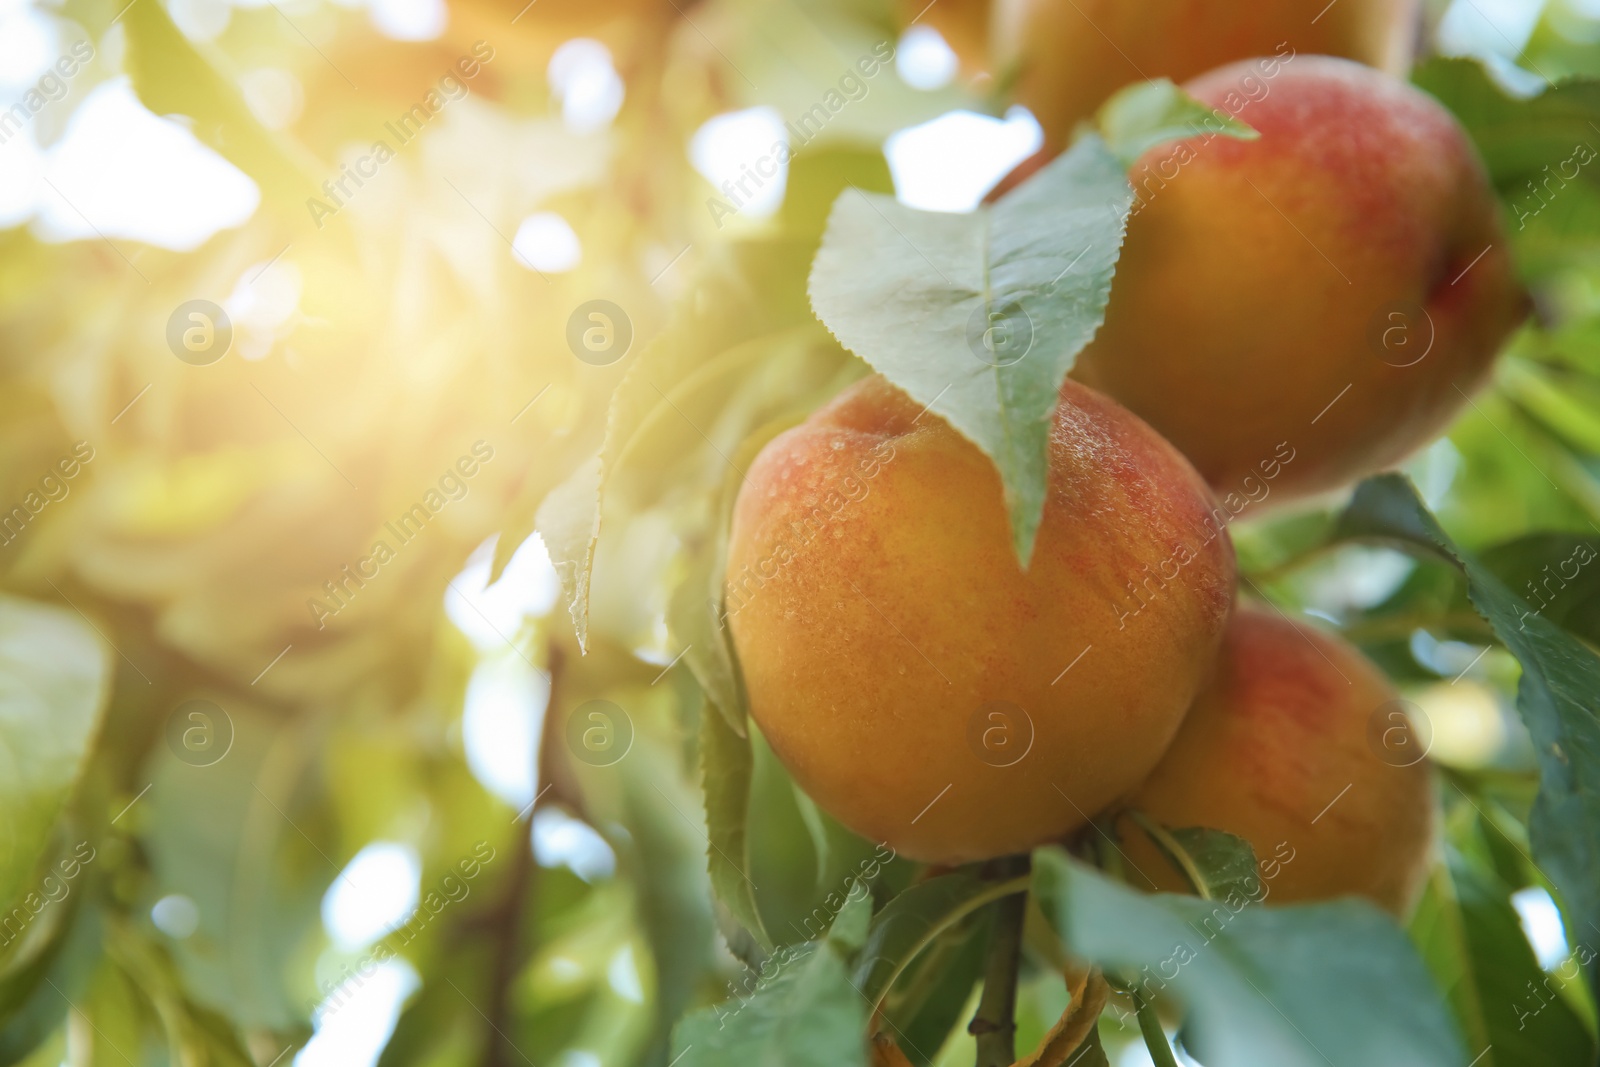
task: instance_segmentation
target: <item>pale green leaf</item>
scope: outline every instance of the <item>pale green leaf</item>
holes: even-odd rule
[[[1099,129],[1112,153],[1128,168],[1149,149],[1167,142],[1191,137],[1224,135],[1244,140],[1259,139],[1259,134],[1246,124],[1198,101],[1168,79],[1163,78],[1130,85],[1112,96],[1102,107],[1097,117]]]
[[[1468,1059],[1430,976],[1400,928],[1370,905],[1352,900],[1306,906],[1233,908],[1224,903],[1168,894],[1145,895],[1075,861],[1055,847],[1034,853],[1034,886],[1044,911],[1073,956],[1096,964],[1145,995],[1176,1002],[1185,1012],[1180,1036],[1188,1050],[1203,1063],[1243,1067],[1370,1067],[1374,1064],[1406,1064],[1412,1067],[1461,1067]]]
[[[1000,473],[1017,555],[1025,563],[1030,559],[1045,499],[1050,426],[1061,384],[1082,348],[1092,339],[1103,317],[1132,195],[1121,165],[1099,138],[1091,134],[997,203],[967,215],[918,211],[885,196],[849,190],[837,199],[809,280],[813,310],[842,343],[991,456]]]

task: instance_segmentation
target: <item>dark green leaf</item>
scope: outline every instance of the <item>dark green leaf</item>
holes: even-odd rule
[[[1600,566],[1593,566],[1600,551],[1600,537],[1551,532],[1532,534],[1482,551],[1482,562],[1508,589],[1537,609],[1545,619],[1590,642],[1600,644]]]
[[[1250,907],[1235,911],[1227,905],[1183,896],[1140,894],[1073,860],[1057,848],[1045,848],[1034,853],[1034,886],[1044,910],[1073,956],[1098,964],[1144,993],[1175,1000],[1184,1007],[1183,1042],[1203,1062],[1239,1067],[1367,1067],[1379,1063],[1403,1063],[1414,1067],[1459,1067],[1468,1060],[1425,968],[1399,929],[1371,906],[1355,901],[1281,908]]]
[[[1594,1062],[1594,1044],[1575,1011],[1557,990],[1563,984],[1583,981],[1580,963],[1574,959],[1549,976],[1541,970],[1510,901],[1510,889],[1488,872],[1471,864],[1457,849],[1446,847],[1447,867],[1461,917],[1460,927],[1469,968],[1458,980],[1474,985],[1485,1028],[1486,1067],[1586,1067]]]
[[[874,919],[865,944],[857,960],[852,981],[873,1006],[877,1006],[907,967],[938,935],[989,903],[1023,889],[1022,882],[999,883],[981,878],[974,867],[965,869],[924,881],[899,894],[885,906]]]
[[[1472,602],[1524,668],[1516,703],[1532,739],[1541,774],[1540,790],[1528,823],[1534,858],[1577,919],[1590,923],[1600,922],[1600,720],[1593,705],[1600,688],[1600,657],[1515,595],[1490,570],[1455,546],[1425,507],[1412,486],[1402,476],[1377,475],[1361,484],[1338,525],[1338,537],[1379,539],[1447,561],[1465,573]]]

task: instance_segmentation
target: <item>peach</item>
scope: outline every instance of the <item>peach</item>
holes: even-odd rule
[[[1428,870],[1433,817],[1432,788],[1420,730],[1413,733],[1396,694],[1383,674],[1355,648],[1337,637],[1263,609],[1240,607],[1229,626],[1215,675],[1200,695],[1169,750],[1129,804],[1170,827],[1205,826],[1248,839],[1261,862],[1264,899],[1277,903],[1313,901],[1348,895],[1360,895],[1403,917],[1416,899]],[[1131,819],[1119,822],[1135,885],[1143,874],[1164,891],[1186,891],[1187,883]]]
[[[1503,342],[1525,314],[1527,298],[1515,277],[1500,213],[1477,154],[1461,127],[1436,100],[1405,84],[1346,60],[1302,56],[1278,67],[1276,75],[1238,115],[1262,135],[1255,142],[1207,135],[1150,151],[1130,171],[1137,197],[1103,327],[1079,360],[1073,376],[1114,396],[1183,450],[1221,496],[1294,498],[1331,489],[1395,463],[1440,432],[1484,377]],[[1259,64],[1236,64],[1189,83],[1188,92],[1214,107],[1239,111],[1239,88]],[[1274,457],[1290,457],[1270,486],[1263,477]]]
[[[1398,74],[1408,71],[1420,18],[1418,0],[1255,0],[1243,4],[1234,0],[998,0],[991,27],[1000,71],[1011,65],[1018,71],[1016,98],[1032,110],[1046,131],[1046,144],[1059,151],[1079,121],[1086,119],[1116,90],[1134,82],[1164,77],[1181,82],[1227,63],[1267,54],[1323,54],[1348,58]]]
[[[1235,576],[1232,546],[1196,473],[1168,443],[1110,399],[1070,381],[1063,386],[1053,426],[1047,499],[1033,559],[1025,571],[1015,557],[1000,481],[990,460],[943,421],[881,378],[868,377],[768,445],[749,468],[732,516],[725,604],[755,721],[795,779],[819,805],[858,833],[916,859],[953,864],[1023,851],[1069,832],[1141,782],[1168,745],[1208,671],[1231,609]]]

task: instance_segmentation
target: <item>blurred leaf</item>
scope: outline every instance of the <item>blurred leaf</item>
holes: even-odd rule
[[[568,479],[552,489],[538,509],[534,523],[544,541],[552,563],[557,572],[581,650],[587,651],[589,608],[589,593],[595,546],[600,530],[600,498],[601,458],[597,456],[576,469]]]
[[[1071,859],[1054,847],[1034,853],[1034,886],[1045,912],[1074,956],[1124,975],[1143,993],[1174,997],[1185,1009],[1182,1042],[1200,1061],[1239,1067],[1366,1067],[1378,1063],[1404,1063],[1413,1067],[1458,1067],[1467,1061],[1444,1007],[1414,950],[1391,921],[1369,905],[1353,901],[1281,908],[1247,908],[1236,913],[1221,905],[1181,896],[1140,894]]]
[[[691,448],[643,450],[649,462],[633,488],[655,498],[684,486],[691,479],[663,477],[662,457],[700,466],[722,480],[729,456],[752,430],[795,399],[796,385],[784,373],[811,369],[817,338],[800,286],[807,244],[788,239],[719,247],[666,328],[634,357],[610,401],[602,450],[592,465],[580,469],[548,497],[535,522],[557,567],[580,642],[587,647],[592,569],[614,478],[649,432],[665,425],[682,430]],[[708,431],[683,409],[687,393],[715,402],[711,414],[720,421]],[[754,380],[755,405],[729,419],[723,409],[736,409],[731,397]],[[762,362],[788,388],[760,387]],[[769,335],[784,354],[750,341]],[[725,701],[719,706],[724,714],[737,714]],[[638,508],[649,501],[636,499],[629,503]]]
[[[111,683],[110,653],[89,623],[71,612],[11,597],[0,598],[0,813],[0,913],[8,912],[26,891],[55,824],[85,766],[99,726]]]
[[[1600,146],[1600,140],[1590,122],[1600,121],[1600,81],[1574,80],[1553,85],[1532,98],[1514,98],[1501,89],[1477,60],[1437,57],[1414,70],[1413,82],[1442,101],[1456,115],[1477,145],[1495,185],[1513,202],[1518,196],[1534,205],[1539,204],[1525,183],[1545,177],[1545,169],[1569,158],[1577,145]],[[1586,181],[1600,181],[1600,175],[1582,172]]]
[[[1097,116],[1097,124],[1108,148],[1126,168],[1130,168],[1148,149],[1167,142],[1202,135],[1224,135],[1243,140],[1258,140],[1259,134],[1246,124],[1195,99],[1165,77],[1131,85],[1114,94],[1101,108]]]
[[[23,972],[7,976],[4,985],[5,1009],[0,1018],[0,1067],[10,1067],[24,1059],[59,1027],[67,1015],[70,1001],[80,996],[103,955],[103,920],[99,908],[73,905],[77,910],[65,933],[53,942],[43,955]]]
[[[723,716],[709,707],[701,717],[701,766],[708,835],[707,856],[712,887],[717,897],[745,929],[755,936],[764,948],[772,944],[762,922],[748,874],[747,820],[753,762],[749,738],[736,735]]]
[[[854,970],[852,982],[875,1010],[911,963],[939,934],[991,902],[1023,891],[1027,882],[1022,878],[1000,883],[982,878],[976,868],[968,867],[954,873],[935,877],[907,889],[885,905],[874,919]]]
[[[779,218],[786,233],[815,241],[820,240],[835,200],[848,188],[887,194],[893,194],[893,182],[887,161],[880,148],[850,145],[837,145],[821,150],[800,150],[790,159],[784,198]]]
[[[787,947],[768,959],[756,988],[748,997],[691,1014],[678,1026],[673,1045],[675,1061],[688,1067],[866,1067],[867,1006],[850,981],[845,964],[830,941]]]
[[[1383,540],[1447,561],[1465,573],[1472,602],[1524,669],[1516,703],[1532,739],[1541,775],[1540,789],[1529,823],[1533,855],[1575,916],[1575,921],[1600,922],[1600,719],[1592,705],[1600,686],[1600,657],[1511,592],[1490,570],[1454,545],[1402,475],[1375,476],[1362,483],[1338,525],[1338,537]]]
[[[854,953],[862,947],[868,934],[873,912],[872,898],[865,883],[855,880],[848,889],[843,904],[839,909],[827,934],[828,942],[846,956]]]
[[[89,1025],[86,1032],[80,1031],[88,1049],[79,1048],[79,1041],[74,1041],[74,1057],[83,1056],[83,1062],[94,1067],[123,1067],[148,1063],[147,1047],[151,1045],[158,1023],[127,974],[107,958],[102,960],[82,998],[75,1005]],[[179,1046],[168,1044],[164,1051],[171,1060],[193,1059],[192,1054]]]
[[[668,1047],[673,1026],[693,1000],[698,984],[709,968],[714,931],[705,866],[698,853],[708,838],[688,817],[695,800],[676,772],[676,766],[662,753],[643,774],[636,762],[623,777],[627,826],[632,836],[632,880],[638,893],[637,906],[641,924],[650,943],[656,971],[655,1027],[651,1045],[663,1054]],[[647,754],[649,749],[632,753],[630,758]]]
[[[324,846],[318,844],[297,792],[308,779],[305,762],[316,752],[309,734],[241,704],[232,702],[221,710],[233,730],[232,745],[218,761],[206,766],[191,766],[160,747],[148,767],[153,785],[143,801],[144,839],[154,877],[153,895],[183,894],[195,904],[199,924],[193,936],[172,943],[178,967],[197,1000],[225,1014],[242,1026],[287,1030],[304,1026],[312,1005],[291,995],[292,964],[322,935],[319,906],[326,889],[340,871]]]
[[[1533,534],[1483,550],[1481,563],[1531,607],[1544,602],[1538,612],[1547,620],[1592,643],[1600,644],[1600,567],[1591,566],[1600,552],[1600,539],[1572,534],[1551,532]]]
[[[882,1004],[884,1019],[906,1057],[919,1067],[933,1062],[953,1028],[964,1023],[969,999],[982,975],[990,925],[988,911],[980,911],[940,932],[915,958]]]
[[[1044,505],[1050,425],[1062,381],[1102,321],[1132,193],[1121,166],[1098,137],[1090,135],[996,203],[966,216],[919,211],[885,196],[850,190],[837,199],[811,273],[810,290],[815,312],[841,342],[911,396],[947,420],[993,459],[1000,473],[1017,556],[1027,565]]]
[[[1461,985],[1470,986],[1480,1008],[1485,1050],[1482,1067],[1580,1067],[1594,1063],[1595,1044],[1573,1009],[1551,985],[1562,981],[1541,971],[1510,898],[1511,889],[1489,872],[1469,862],[1459,850],[1446,845],[1446,865],[1454,906],[1459,909],[1459,932],[1465,968],[1453,976]],[[1564,965],[1568,981],[1582,981],[1581,967],[1575,959]]]
[[[1202,895],[1215,900],[1257,900],[1260,889],[1260,880],[1254,850],[1247,840],[1227,832],[1202,827],[1166,828],[1141,815],[1134,820],[1179,873],[1204,888]]]
[[[318,185],[325,171],[307,151],[280,134],[267,130],[251,111],[238,86],[238,79],[219,70],[228,62],[220,54],[190,42],[175,26],[161,3],[141,2],[130,4],[122,20],[127,32],[126,66],[134,88],[145,106],[159,116],[179,115],[191,118],[193,134],[255,180],[262,189],[263,197],[296,221],[311,221],[305,205],[308,197],[320,195]]]

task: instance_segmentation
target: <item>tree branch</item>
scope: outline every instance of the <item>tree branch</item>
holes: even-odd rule
[[[1014,1010],[1027,894],[1026,890],[995,902],[995,925],[990,940],[983,990],[978,1009],[967,1030],[975,1036],[977,1048],[976,1067],[1009,1067],[1015,1060],[1015,1031]],[[1030,857],[1024,854],[999,860],[996,864],[998,877],[1007,879],[1026,874],[1029,869]]]

